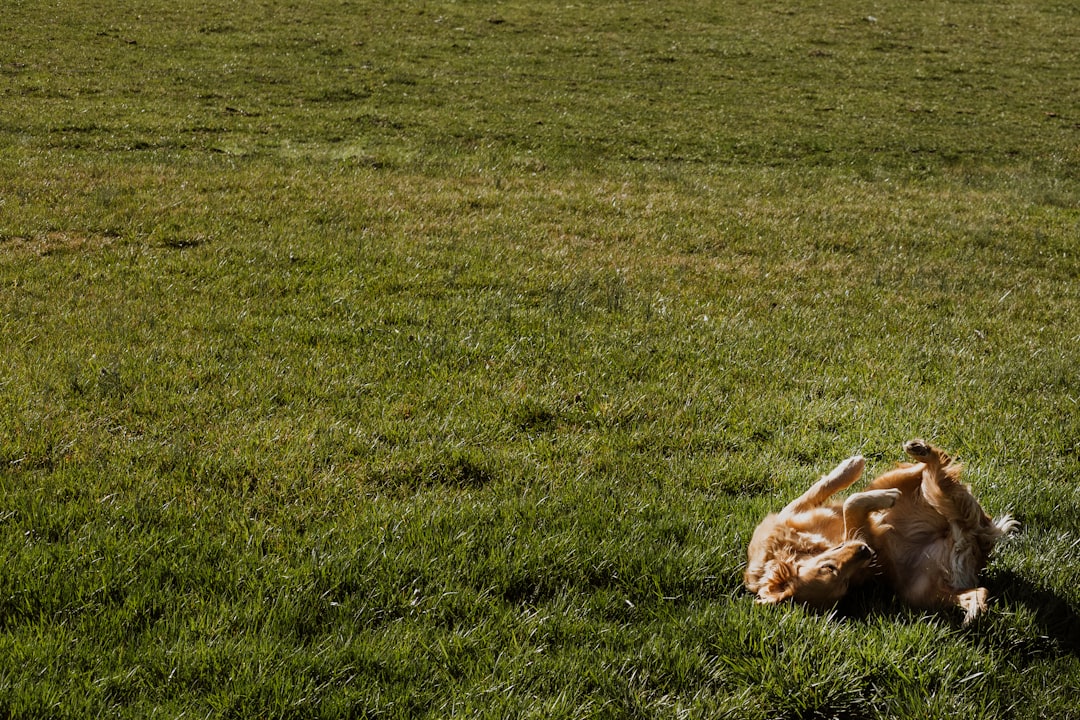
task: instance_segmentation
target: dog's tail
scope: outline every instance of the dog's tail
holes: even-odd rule
[[[993,523],[1000,533],[1002,537],[1012,535],[1019,531],[1020,527],[1020,523],[1009,514],[1005,514],[994,519]]]

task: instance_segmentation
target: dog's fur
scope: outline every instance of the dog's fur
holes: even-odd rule
[[[899,493],[893,492],[856,493],[841,504],[828,502],[833,495],[854,483],[862,473],[864,462],[862,457],[856,456],[846,460],[778,513],[768,516],[757,528],[750,543],[745,581],[747,587],[764,603],[776,603],[789,598],[815,606],[826,607],[834,604],[846,594],[850,585],[863,581],[871,575],[870,564],[874,554],[865,539],[872,512],[894,504]]]
[[[919,440],[911,440],[903,447],[917,463],[903,464],[870,482],[867,490],[851,495],[841,504],[829,499],[858,480],[865,463],[860,456],[847,459],[777,514],[768,516],[757,528],[749,546],[745,584],[761,603],[777,603],[788,598],[817,607],[829,607],[841,599],[851,586],[876,576],[883,577],[905,603],[922,608],[962,607],[966,624],[986,608],[987,590],[978,586],[978,578],[995,543],[1018,526],[1008,515],[992,521],[959,478],[961,468],[942,451]]]

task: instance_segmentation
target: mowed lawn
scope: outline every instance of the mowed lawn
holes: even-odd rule
[[[5,1],[0,21],[0,717],[593,718],[1080,718],[1080,142],[1080,7],[1064,0],[873,2],[429,2],[189,0]],[[902,460],[901,442],[919,435],[957,454],[986,509],[1019,517],[1024,531],[1000,548],[984,574],[994,605],[977,625],[903,608],[884,591],[862,590],[832,613],[757,606],[741,586],[746,544],[755,524],[845,457],[861,452],[872,474]]]

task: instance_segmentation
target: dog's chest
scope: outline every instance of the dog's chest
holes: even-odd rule
[[[843,541],[843,519],[834,508],[817,508],[797,515],[790,520],[788,526],[792,534],[790,544],[802,553],[816,553],[836,547]]]

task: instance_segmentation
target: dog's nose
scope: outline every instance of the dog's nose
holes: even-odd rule
[[[860,544],[856,552],[856,557],[860,559],[866,559],[870,558],[873,554],[873,552],[869,546],[865,544]]]

